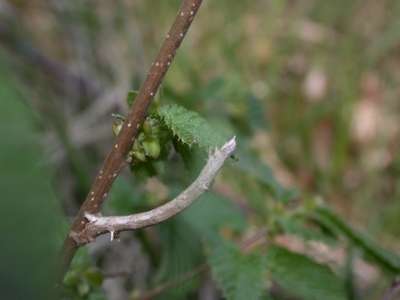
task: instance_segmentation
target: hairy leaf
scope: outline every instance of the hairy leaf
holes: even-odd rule
[[[263,257],[257,254],[245,255],[233,244],[226,242],[216,242],[212,248],[211,252],[208,258],[209,263],[211,267],[213,277],[222,291],[227,300],[240,300],[244,299],[249,300],[260,299],[264,284],[264,268]]]
[[[268,249],[266,265],[271,274],[272,278],[283,288],[295,296],[308,300],[342,300],[346,299],[344,285],[343,281],[336,276],[327,266],[317,263],[305,256],[277,246],[273,246]]]
[[[162,254],[161,261],[156,280],[158,282],[167,282],[173,279],[178,279],[186,273],[190,272],[202,263],[203,256],[201,243],[198,236],[192,227],[186,221],[183,217],[179,215],[156,227],[160,233]],[[163,299],[186,299],[187,294],[195,287],[196,281],[196,277],[192,280],[185,280],[179,287],[179,289],[170,290],[163,294]]]
[[[186,109],[186,108],[174,104],[172,105],[165,105],[160,108],[158,114],[165,125],[181,143],[186,144],[190,146],[196,144],[207,151],[220,146],[229,139],[209,125],[208,122],[197,113]]]

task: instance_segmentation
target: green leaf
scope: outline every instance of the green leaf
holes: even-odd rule
[[[258,159],[256,154],[243,147],[239,144],[238,149],[236,152],[236,156],[238,157],[238,161],[231,165],[235,168],[247,174],[251,177],[257,180],[267,188],[271,192],[272,196],[279,200],[286,201],[284,202],[291,200],[296,195],[295,191],[284,188],[276,179],[270,167]],[[242,144],[247,144],[246,141],[242,140]]]
[[[197,113],[186,109],[183,107],[173,104],[175,105],[165,105],[160,108],[158,114],[165,125],[181,143],[186,144],[190,146],[196,144],[207,151],[222,145],[229,139],[216,130],[204,119]]]
[[[201,264],[203,258],[201,241],[192,227],[186,221],[183,217],[179,215],[156,227],[159,229],[161,242],[161,253],[162,253],[160,266],[155,281],[160,284],[163,282],[168,282],[172,280],[177,280],[186,273],[191,271]],[[192,280],[187,280],[182,283],[179,288],[170,290],[163,293],[163,299],[187,299],[187,294],[195,287],[196,281],[196,277]]]
[[[307,218],[303,216],[297,216],[291,215],[293,216],[286,216],[277,218],[277,222],[281,228],[285,233],[295,235],[307,241],[313,240],[322,242],[326,244],[335,244],[336,240],[334,236],[328,231],[324,231],[320,226],[313,224],[312,225],[307,223]]]
[[[147,199],[143,192],[133,180],[129,181],[125,178],[119,175],[116,179],[112,187],[108,201],[105,202],[105,210],[112,214],[116,214],[120,215],[129,214],[135,211],[138,211],[146,207]]]
[[[222,291],[227,300],[253,300],[260,299],[264,286],[265,279],[264,276],[264,266],[263,257],[257,254],[244,255],[233,243],[219,241],[213,244],[208,260],[211,267],[213,277]]]
[[[388,271],[395,273],[400,273],[400,257],[397,255],[384,249],[376,242],[366,235],[355,230],[340,217],[328,208],[323,206],[316,208],[314,218],[319,222],[336,232],[345,236],[357,247],[362,250],[367,256],[370,259]]]
[[[344,282],[332,272],[329,267],[318,263],[305,256],[277,246],[271,246],[268,250],[266,257],[266,263],[268,270],[271,274],[273,280],[277,282],[280,286],[291,294],[302,299],[309,300],[342,300],[346,299],[345,294]]]
[[[232,202],[214,193],[205,193],[188,209],[182,213],[182,217],[197,231],[198,235],[208,239],[213,238],[221,228],[229,228],[235,231],[242,231],[246,225],[245,219],[239,210],[239,209],[233,206]]]

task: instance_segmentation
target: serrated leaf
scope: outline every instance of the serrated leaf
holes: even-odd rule
[[[244,255],[234,244],[220,241],[213,244],[210,255],[208,257],[208,261],[211,267],[213,277],[222,291],[227,300],[240,300],[244,299],[249,300],[253,300],[260,299],[264,286],[264,268],[263,257],[257,254]]]
[[[271,246],[268,250],[266,257],[266,263],[268,271],[270,272],[273,280],[289,293],[304,300],[342,300],[346,299],[345,293],[344,282],[333,273],[329,267],[318,263],[303,255],[292,252],[284,248],[276,246]]]
[[[167,282],[171,280],[178,279],[186,273],[191,271],[201,264],[203,256],[201,242],[194,229],[186,221],[181,215],[179,215],[156,227],[159,229],[160,234],[162,254],[161,261],[156,280],[157,283],[163,282]],[[196,286],[196,278],[184,281],[180,284],[179,289],[170,290],[163,294],[163,299],[186,299],[187,294]]]
[[[158,114],[165,125],[181,143],[186,144],[190,146],[196,144],[207,151],[223,145],[228,139],[228,137],[224,137],[224,135],[216,130],[203,118],[197,113],[186,109],[186,108],[174,104],[172,105],[165,105],[160,108]]]
[[[373,261],[377,263],[388,271],[396,273],[400,273],[400,257],[397,255],[383,248],[376,242],[366,235],[355,230],[338,215],[326,207],[317,207],[315,213],[314,218],[319,222],[336,232],[346,236],[354,245],[360,249]]]

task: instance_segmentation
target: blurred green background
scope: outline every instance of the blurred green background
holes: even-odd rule
[[[199,241],[190,240],[191,232],[178,223],[190,218],[194,229],[208,223],[207,201],[216,203],[224,214],[225,236],[233,235],[228,230],[247,233],[271,224],[270,212],[275,213],[274,198],[297,203],[317,197],[322,199],[352,225],[373,237],[382,246],[399,254],[400,214],[400,54],[400,2],[396,0],[240,0],[205,1],[162,86],[160,93],[160,103],[176,103],[199,113],[220,131],[236,133],[240,145],[239,162],[231,164],[216,183],[213,192],[204,199],[204,204],[159,228],[121,235],[121,244],[111,245],[105,240],[82,250],[75,263],[76,276],[70,280],[80,281],[68,299],[124,299],[170,279],[202,261],[204,253],[187,256],[179,252],[197,252]],[[0,5],[0,173],[1,198],[0,207],[2,238],[0,270],[0,287],[10,299],[44,299],[43,293],[51,286],[48,278],[67,224],[75,214],[89,189],[91,181],[112,143],[111,113],[127,113],[125,98],[128,91],[138,89],[179,7],[179,0],[123,0],[119,1],[39,0],[1,0]],[[186,171],[178,158],[161,167],[160,175],[150,179],[125,173],[118,179],[105,209],[109,213],[128,213],[148,208],[168,199],[188,184],[196,172]],[[373,266],[360,264],[354,272],[360,275],[359,299],[376,299],[388,284]],[[187,299],[220,299],[216,287],[207,277],[185,284]],[[292,249],[298,249],[294,240],[282,233],[282,243]],[[101,280],[96,277],[100,268],[103,275],[125,272],[126,276],[106,276]],[[159,299],[177,299],[182,296],[167,296],[169,289]],[[332,249],[327,256],[345,259]],[[178,243],[170,236],[180,236]]]

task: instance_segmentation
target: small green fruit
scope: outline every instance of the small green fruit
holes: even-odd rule
[[[148,117],[143,124],[143,132],[148,136],[155,136],[159,134],[159,124],[158,120],[154,119],[155,118]]]
[[[144,121],[143,126],[143,132],[148,135],[151,134],[152,128],[152,124],[151,119],[148,118]]]
[[[64,284],[67,286],[72,287],[77,286],[80,280],[80,274],[75,270],[72,270],[68,271],[63,280]]]
[[[132,152],[132,156],[137,160],[143,162],[147,161],[146,160],[146,156],[145,153],[141,152],[143,151],[138,151],[134,150]]]
[[[160,154],[161,150],[160,144],[159,144],[158,140],[154,139],[149,139],[143,142],[143,144],[144,152],[145,150],[146,155],[154,159],[158,158]]]
[[[145,139],[145,134],[142,132],[138,135],[137,140],[139,142],[143,142]]]

